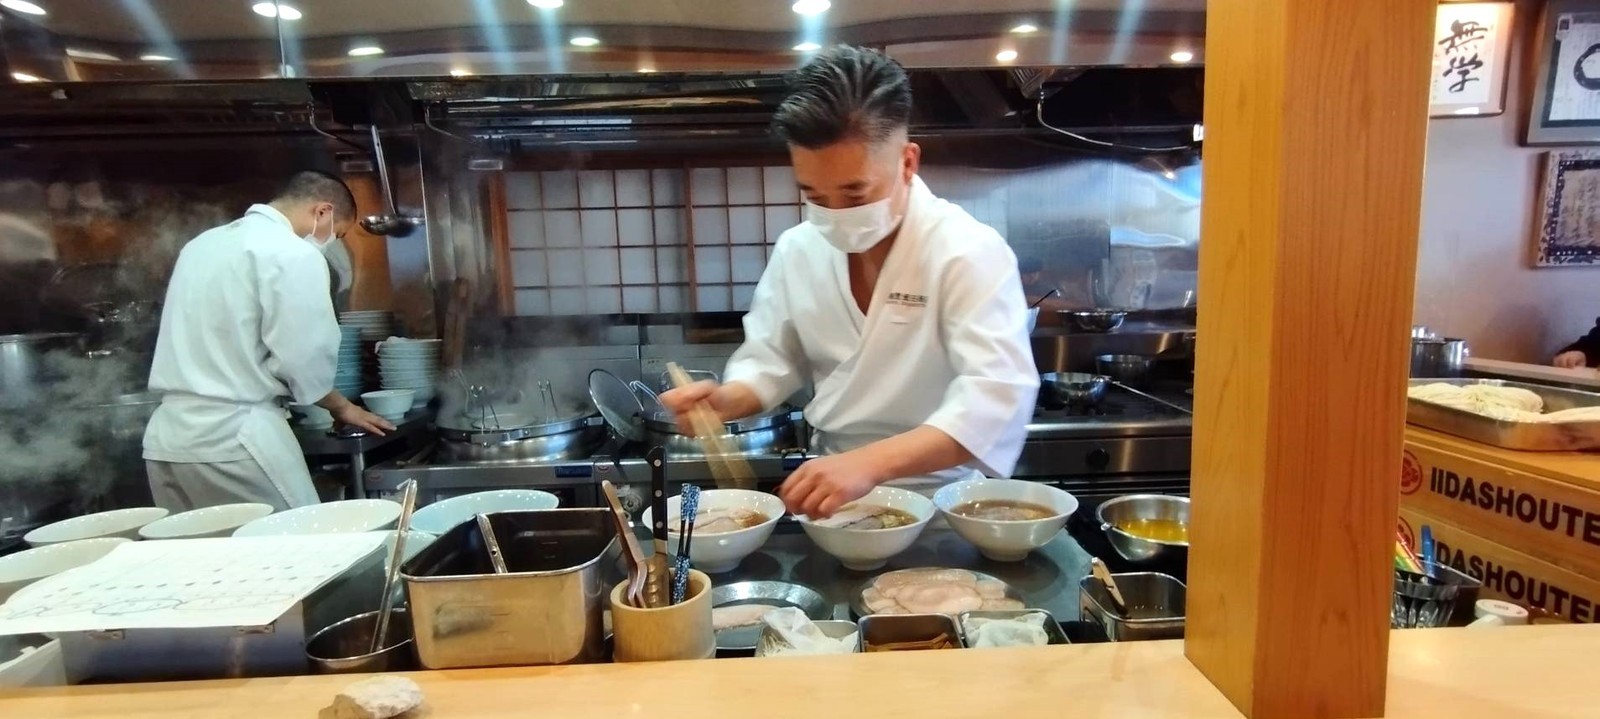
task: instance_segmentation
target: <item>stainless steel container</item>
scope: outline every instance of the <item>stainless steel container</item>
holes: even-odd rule
[[[508,572],[496,575],[477,522],[468,522],[455,527],[402,566],[401,572],[412,617],[418,660],[426,669],[598,662],[606,659],[602,614],[604,597],[619,577],[617,564],[620,554],[614,519],[607,509],[558,509],[494,513],[488,516]]]
[[[1095,333],[1103,333],[1113,331],[1122,325],[1128,312],[1115,310],[1064,310],[1059,313],[1070,324],[1081,331]]]
[[[802,446],[796,432],[791,410],[781,409],[746,418],[726,422],[724,426],[729,445],[738,453],[744,455],[757,455],[774,453],[787,449],[798,449]],[[698,458],[704,456],[703,444],[699,438],[681,434],[674,415],[664,412],[648,414],[642,419],[647,444],[665,446],[668,456],[682,458]]]
[[[586,458],[605,441],[606,427],[598,416],[567,419],[561,422],[508,429],[482,430],[440,426],[439,460],[448,463],[474,463],[556,461]]]
[[[1470,352],[1465,340],[1455,338],[1421,337],[1412,336],[1410,373],[1412,377],[1459,377]]]
[[[1133,386],[1143,386],[1148,378],[1153,360],[1149,357],[1129,354],[1108,354],[1096,356],[1095,368],[1098,374],[1105,375],[1118,382]]]
[[[346,618],[376,609],[383,582],[384,553],[378,547],[337,577],[310,594],[271,624],[253,627],[235,626],[199,628],[141,628],[59,633],[69,682],[74,683],[134,682],[257,677],[306,674],[309,668],[306,647],[308,639],[320,630]]]
[[[1186,586],[1174,577],[1161,573],[1141,572],[1112,575],[1126,603],[1126,614],[1118,612],[1104,584],[1094,576],[1083,577],[1080,582],[1080,619],[1098,624],[1112,641],[1132,641],[1182,638],[1184,633]]]
[[[1600,421],[1544,422],[1526,422],[1496,419],[1488,416],[1410,397],[1407,404],[1407,422],[1413,424],[1495,446],[1524,451],[1580,451],[1600,449]],[[1410,380],[1410,386],[1416,386],[1440,382],[1460,386],[1480,384],[1524,389],[1539,395],[1544,404],[1545,413],[1600,405],[1600,394],[1528,383],[1501,380],[1432,378]]]
[[[1041,376],[1042,388],[1047,395],[1057,401],[1076,408],[1091,408],[1099,404],[1109,386],[1109,378],[1098,374],[1065,372],[1066,373],[1046,373]]]
[[[1188,542],[1163,542],[1139,537],[1118,528],[1138,519],[1165,519],[1179,522],[1187,526],[1189,519],[1190,499],[1183,497],[1155,494],[1138,494],[1118,497],[1103,503],[1096,509],[1096,517],[1113,548],[1124,558],[1130,561],[1145,561],[1154,560],[1187,562]]]
[[[965,646],[955,618],[942,614],[909,614],[891,615],[880,614],[862,617],[859,622],[861,647],[864,652],[871,646],[896,643],[929,641],[942,634],[947,636],[955,648],[961,648]]]
[[[968,627],[969,619],[986,619],[1017,620],[1029,614],[1043,614],[1045,619],[1043,628],[1048,639],[1047,644],[1052,645],[1068,644],[1070,642],[1060,624],[1051,613],[1042,609],[1025,609],[1021,610],[995,610],[962,612],[958,617],[958,622],[962,631],[964,646],[970,647],[974,645]]]
[[[75,333],[32,333],[26,334],[0,335],[0,406],[13,407],[23,406],[35,400],[42,392],[49,379],[44,357],[47,352],[77,348],[82,336]]]
[[[332,624],[313,635],[306,645],[306,654],[316,673],[370,673],[414,670],[416,666],[412,636],[412,625],[406,609],[398,608],[391,610],[389,626],[384,647],[375,652],[370,651],[379,611],[366,612]]]
[[[753,654],[758,657],[781,654],[788,645],[779,634],[763,623],[760,627],[760,635]],[[822,634],[832,639],[841,640],[860,631],[856,622],[843,620],[820,620],[813,622]],[[852,647],[851,652],[860,652],[859,635]]]

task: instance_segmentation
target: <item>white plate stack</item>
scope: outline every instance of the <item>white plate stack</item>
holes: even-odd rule
[[[338,313],[340,327],[357,327],[360,331],[360,338],[365,342],[370,343],[380,341],[392,334],[393,328],[393,317],[390,312],[379,310],[371,311],[349,311]]]
[[[362,347],[360,337],[360,328],[351,326],[340,325],[341,339],[336,362],[335,389],[347,398],[357,397],[362,391]]]
[[[379,343],[378,354],[382,389],[410,389],[415,392],[413,406],[419,407],[424,405],[435,395],[442,341],[437,339],[413,339],[392,337]]]

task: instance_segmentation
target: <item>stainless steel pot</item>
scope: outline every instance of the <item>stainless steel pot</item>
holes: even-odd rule
[[[1085,332],[1100,333],[1109,332],[1116,329],[1122,325],[1128,312],[1116,310],[1067,310],[1059,312],[1062,316],[1078,329]]]
[[[1047,373],[1041,376],[1042,385],[1046,393],[1056,401],[1078,408],[1091,408],[1098,404],[1109,387],[1109,379],[1105,376],[1087,373]]]
[[[1412,377],[1431,378],[1459,377],[1470,352],[1465,340],[1456,338],[1422,337],[1412,337],[1412,344],[1410,373]]]
[[[43,356],[52,351],[77,349],[82,337],[76,333],[32,333],[0,336],[0,406],[14,407],[26,405],[41,394],[49,380]]]
[[[440,440],[438,458],[447,462],[474,463],[557,461],[586,458],[604,442],[607,432],[603,421],[597,416],[583,416],[552,422],[509,429],[485,430],[441,425],[438,429]]]
[[[782,450],[800,448],[791,413],[787,410],[775,410],[747,418],[729,421],[724,424],[726,435],[734,451],[742,455],[757,455],[774,453]],[[669,456],[688,458],[704,457],[703,445],[698,438],[681,433],[672,414],[664,412],[648,414],[644,419],[646,442],[665,447]]]
[[[1120,354],[1097,355],[1096,362],[1096,372],[1124,384],[1142,387],[1148,377],[1153,359],[1142,355]]]

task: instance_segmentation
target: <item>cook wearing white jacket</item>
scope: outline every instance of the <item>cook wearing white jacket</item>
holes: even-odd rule
[[[874,50],[840,46],[824,52],[798,71],[795,91],[778,109],[773,126],[788,144],[797,181],[806,199],[806,221],[781,235],[744,319],[745,341],[730,360],[722,386],[707,381],[662,395],[662,403],[681,417],[697,402],[706,401],[726,420],[773,408],[810,381],[815,393],[804,414],[817,435],[812,447],[825,455],[801,465],[778,491],[791,512],[822,518],[886,482],[929,485],[977,475],[1010,476],[1020,453],[1040,382],[1028,343],[1025,306],[1015,257],[999,234],[954,205],[935,197],[917,176],[921,148],[906,137],[912,99],[907,75],[894,61]]]
[[[163,399],[146,428],[143,452],[156,505],[177,511],[234,502],[261,502],[279,509],[315,504],[318,500],[300,449],[286,421],[283,398],[323,406],[340,421],[380,434],[393,425],[351,403],[332,388],[340,334],[331,302],[329,268],[322,251],[348,228],[355,216],[354,196],[339,178],[321,172],[297,173],[274,201],[251,206],[242,218],[194,237],[180,252],[167,291],[149,384]]]

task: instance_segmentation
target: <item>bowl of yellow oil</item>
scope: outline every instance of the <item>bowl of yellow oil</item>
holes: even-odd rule
[[[1101,504],[1095,514],[1112,547],[1125,559],[1135,561],[1186,559],[1189,541],[1188,536],[1190,502],[1188,498],[1154,494],[1137,494],[1118,497]]]

